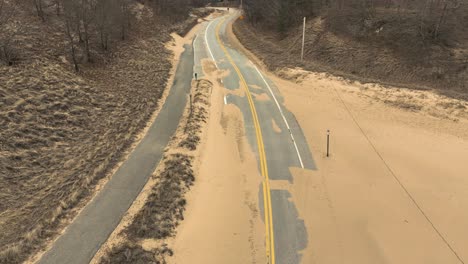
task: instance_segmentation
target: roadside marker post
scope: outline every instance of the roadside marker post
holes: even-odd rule
[[[329,157],[329,142],[330,134],[330,130],[327,130],[327,152],[326,156]]]
[[[194,74],[195,80],[197,80],[197,75],[198,77],[197,73]]]

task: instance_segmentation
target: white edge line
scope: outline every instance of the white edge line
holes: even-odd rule
[[[249,59],[249,61],[254,67],[259,74],[269,90],[279,110],[285,124],[289,131],[292,140],[294,145],[302,168],[304,169],[304,167],[302,159],[295,140],[288,123],[278,102],[270,86],[256,66]],[[219,68],[217,64],[208,42],[207,35],[208,30],[211,25],[215,20],[212,20],[208,25],[206,28],[205,33],[205,42],[209,52],[216,67],[216,68],[220,69]],[[226,97],[224,97],[225,103],[226,105]]]
[[[219,68],[217,64],[213,54],[211,50],[210,46],[208,42],[207,35],[208,35],[207,33],[210,26],[215,20],[212,20],[208,25],[206,28],[205,33],[205,42],[212,59],[213,60],[215,65],[218,70]]]
[[[195,47],[195,43],[198,37],[198,34],[196,34],[194,39],[193,42],[193,47]]]
[[[292,140],[300,162],[302,169],[304,169],[304,167],[302,159],[295,140],[290,128],[290,127],[278,102],[270,86],[262,74],[259,70],[256,65],[254,65],[249,59],[249,61],[254,67],[266,85],[273,98],[285,124],[287,128],[288,129]]]

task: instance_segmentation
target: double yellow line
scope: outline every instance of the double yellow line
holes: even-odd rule
[[[251,111],[255,129],[258,148],[261,166],[261,172],[263,179],[263,187],[265,227],[266,227],[266,252],[268,263],[275,264],[275,249],[274,238],[272,213],[270,189],[268,171],[267,162],[261,129],[256,110],[249,88],[242,74],[219,37],[219,30],[225,19],[224,17],[218,24],[215,30],[217,40],[220,46],[223,50],[228,60],[238,75],[241,81],[241,83],[246,93]]]

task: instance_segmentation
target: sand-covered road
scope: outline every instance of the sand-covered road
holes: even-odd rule
[[[205,140],[206,144],[200,162],[199,182],[188,199],[187,215],[172,245],[175,251],[174,263],[265,263],[271,256],[265,236],[271,236],[266,228],[263,183],[259,150],[255,137],[255,125],[250,113],[246,91],[241,89],[243,85],[241,74],[252,96],[265,142],[264,149],[270,175],[268,181],[271,200],[275,258],[276,263],[464,263],[468,258],[468,210],[468,106],[466,102],[444,97],[430,91],[414,91],[348,82],[323,74],[308,73],[298,70],[286,70],[280,73],[286,80],[261,69],[291,126],[305,164],[303,169],[291,140],[285,141],[288,131],[271,93],[245,55],[255,59],[233,39],[228,21],[234,17],[220,18],[205,24],[194,42],[195,58],[195,71],[217,83],[212,96],[211,118]],[[331,129],[331,156],[326,158],[326,132]]]
[[[195,70],[202,78],[214,78],[213,82],[218,84],[212,98],[212,119],[207,134],[207,149],[201,159],[199,178],[201,182],[199,194],[193,196],[193,202],[189,204],[188,215],[175,244],[177,264],[195,260],[199,263],[263,263],[269,259],[269,263],[300,263],[300,250],[304,249],[307,243],[306,233],[303,221],[297,218],[297,211],[293,203],[289,200],[290,194],[285,190],[269,187],[274,182],[293,182],[289,167],[314,169],[314,163],[302,132],[293,115],[283,107],[281,98],[276,87],[270,87],[269,82],[243,54],[233,47],[227,37],[228,25],[236,16],[235,12],[206,23],[204,30],[200,31],[194,41],[195,59]],[[212,249],[220,254],[207,254],[207,249]]]
[[[284,80],[270,75],[285,97],[285,105],[295,114],[305,133],[317,163],[317,170],[311,171],[292,169],[296,185],[290,185],[289,189],[309,232],[309,247],[304,251],[303,263],[462,263],[468,259],[468,231],[466,225],[468,218],[468,136],[467,103],[435,94],[429,91],[417,91],[351,83],[322,74],[309,73],[298,70],[285,70],[281,74],[300,83]],[[331,129],[331,157],[326,158],[326,132]],[[406,106],[410,102],[415,106],[410,109]],[[441,108],[442,103],[447,107]]]

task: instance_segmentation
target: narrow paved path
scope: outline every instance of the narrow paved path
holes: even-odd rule
[[[243,114],[248,141],[257,155],[259,170],[265,178],[263,183],[259,188],[260,209],[264,215],[267,233],[266,242],[266,252],[269,263],[290,264],[300,263],[301,259],[300,251],[305,249],[307,245],[307,232],[303,220],[299,218],[297,210],[294,204],[290,199],[291,194],[287,190],[270,188],[270,183],[276,181],[287,181],[291,184],[295,184],[288,168],[295,167],[311,170],[315,169],[315,164],[306,140],[300,127],[293,114],[284,107],[282,97],[274,83],[267,78],[246,56],[233,45],[226,32],[228,23],[237,18],[238,12],[232,12],[227,15],[211,21],[203,34],[199,34],[198,39],[205,39],[205,44],[210,58],[214,60],[218,68],[229,72],[229,74],[221,79],[226,89],[245,91],[245,96],[230,94],[225,98],[225,103],[236,105]],[[278,127],[272,126],[273,122]]]
[[[109,181],[97,195],[81,212],[74,221],[58,239],[53,246],[42,258],[38,263],[45,264],[82,264],[89,263],[97,251],[116,227],[151,175],[163,155],[163,150],[176,130],[183,112],[190,89],[193,70],[193,51],[192,46],[186,45],[178,66],[172,88],[159,114],[143,139]]]

